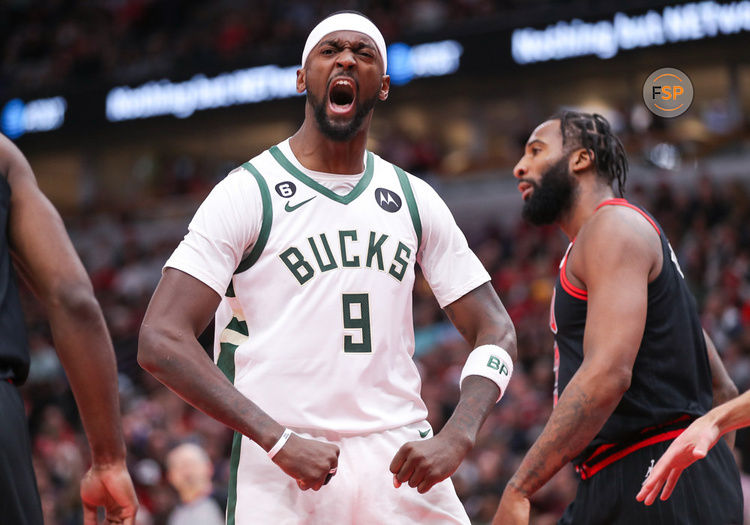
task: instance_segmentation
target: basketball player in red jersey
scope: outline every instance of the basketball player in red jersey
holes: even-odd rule
[[[552,300],[551,327],[555,337],[556,404],[548,423],[505,488],[493,525],[529,522],[530,497],[570,460],[581,479],[575,500],[561,517],[560,524],[742,524],[742,497],[737,469],[727,442],[718,443],[704,460],[685,473],[672,498],[647,507],[634,499],[653,464],[690,422],[737,393],[712,344],[700,326],[696,304],[684,280],[676,258],[661,227],[645,210],[615,195],[612,185],[616,182],[621,196],[628,166],[621,143],[602,116],[566,111],[537,126],[526,144],[524,155],[513,170],[524,201],[523,216],[533,224],[558,224],[571,241],[562,261]]]

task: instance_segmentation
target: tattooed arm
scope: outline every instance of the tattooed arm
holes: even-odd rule
[[[499,390],[495,382],[480,376],[468,376],[463,381],[459,403],[451,417],[440,432],[434,438],[404,444],[393,459],[390,469],[394,476],[394,483],[397,487],[406,482],[421,493],[427,492],[434,485],[452,475],[475,442],[478,431],[498,398]],[[508,315],[489,281],[447,306],[445,310],[452,322],[472,347],[488,344],[500,345],[516,360],[516,341],[514,328]]]
[[[601,429],[629,387],[633,366],[645,327],[648,281],[660,271],[662,260],[658,237],[648,231],[649,225],[638,223],[638,217],[629,217],[630,210],[620,210],[613,207],[603,209],[580,234],[568,262],[568,278],[588,291],[588,306],[583,345],[584,355],[583,362],[565,389],[542,433],[526,455],[520,466],[505,488],[493,525],[528,523],[530,506],[528,498],[547,482],[553,475],[582,451]]]

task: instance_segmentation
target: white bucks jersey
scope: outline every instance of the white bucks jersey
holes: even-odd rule
[[[229,283],[217,315],[217,363],[240,391],[283,425],[299,429],[323,428],[343,433],[368,433],[424,420],[428,411],[420,397],[420,377],[412,358],[414,347],[412,300],[415,262],[424,255],[422,216],[414,192],[418,185],[422,203],[437,199],[428,209],[438,208],[445,225],[431,228],[448,230],[449,235],[434,234],[434,271],[424,271],[429,281],[439,281],[441,305],[456,299],[489,279],[486,273],[470,251],[444,205],[429,187],[368,151],[364,175],[347,195],[338,195],[299,170],[276,146],[243,165],[242,184],[257,184],[262,210],[251,247],[246,247]],[[180,264],[179,249],[166,265],[184,270],[207,282],[188,264]],[[429,273],[446,274],[431,280]],[[456,269],[457,261],[466,268]]]

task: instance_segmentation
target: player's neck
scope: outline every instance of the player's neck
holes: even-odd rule
[[[307,169],[320,172],[340,174],[358,174],[364,170],[364,156],[369,128],[370,116],[368,116],[360,129],[350,141],[334,141],[322,133],[313,119],[306,118],[300,129],[290,139],[290,146],[297,160]]]
[[[605,185],[594,179],[582,180],[579,185],[571,208],[563,217],[559,222],[560,227],[570,240],[574,240],[584,223],[591,218],[600,204],[605,201],[614,197],[611,187]]]

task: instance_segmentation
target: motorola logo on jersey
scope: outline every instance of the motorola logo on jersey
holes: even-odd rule
[[[292,197],[296,192],[296,187],[294,183],[290,181],[285,181],[280,183],[275,186],[275,190],[281,197],[286,198]]]
[[[375,192],[375,197],[376,201],[381,208],[388,212],[394,213],[400,209],[403,204],[399,195],[385,188],[378,188]]]

